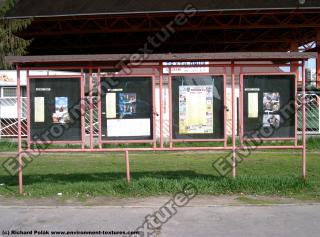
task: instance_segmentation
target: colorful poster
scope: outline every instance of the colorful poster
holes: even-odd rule
[[[120,118],[124,118],[124,116],[131,116],[136,114],[136,102],[137,100],[136,93],[119,93],[119,116]]]
[[[34,114],[34,121],[37,122],[43,122],[45,121],[45,117],[44,102],[44,97],[34,97],[34,109],[35,107]]]
[[[52,117],[53,123],[69,123],[70,121],[70,117],[68,111],[68,97],[55,97],[55,113],[53,113]]]
[[[116,118],[116,93],[107,93],[106,96],[106,117],[109,118]]]
[[[248,93],[248,117],[251,118],[258,118],[259,107],[258,103],[259,103],[258,97],[258,93]]]
[[[213,133],[213,86],[179,86],[179,134],[208,134]]]
[[[263,93],[263,106],[264,112],[278,112],[280,109],[280,93],[278,92],[271,92],[273,93],[267,92],[269,93]]]

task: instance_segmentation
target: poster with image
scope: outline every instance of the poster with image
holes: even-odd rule
[[[267,92],[269,93],[263,93],[263,108],[264,112],[278,112],[280,109],[280,93],[278,92],[271,92],[273,93]]]
[[[68,97],[55,97],[55,113],[52,114],[52,119],[53,123],[69,123],[70,121],[70,117],[68,111]]]
[[[279,128],[280,126],[280,115],[272,114],[264,114],[263,117],[263,127],[266,128]]]
[[[179,134],[208,134],[213,133],[213,86],[179,86]]]
[[[119,93],[119,114],[120,118],[123,118],[125,116],[132,116],[136,114],[136,105],[137,100],[136,93]]]

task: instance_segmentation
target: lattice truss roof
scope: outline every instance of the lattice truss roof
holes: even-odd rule
[[[183,0],[175,1],[125,0],[107,0],[103,1],[93,0],[55,0],[53,5],[51,0],[20,0],[16,7],[8,13],[7,18],[18,18],[33,17],[32,24],[25,30],[16,34],[20,37],[33,40],[29,50],[30,55],[57,54],[86,54],[115,53],[132,53],[143,47],[147,41],[148,37],[153,37],[174,20],[178,12],[182,12],[188,1]],[[191,4],[198,9],[197,15],[193,16],[183,25],[174,25],[174,33],[160,46],[153,49],[155,53],[236,52],[272,52],[276,51],[285,52],[291,50],[293,45],[309,45],[319,37],[320,21],[320,0],[306,0],[305,4],[301,5],[298,0],[267,1],[251,0],[234,1],[228,0],[208,0],[204,1],[194,0]],[[308,50],[314,50],[311,46]]]

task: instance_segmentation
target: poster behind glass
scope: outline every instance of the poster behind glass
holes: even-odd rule
[[[111,78],[105,77],[101,79],[101,89],[102,131],[102,140],[148,140],[152,139],[153,124],[152,103],[152,77],[125,77]]]
[[[31,140],[36,141],[40,139],[47,142],[54,141],[81,141],[81,116],[79,106],[81,97],[80,82],[80,78],[30,78],[30,130]]]
[[[224,138],[224,133],[224,76],[204,76],[197,75],[191,76],[172,76],[172,91],[173,135],[173,139],[207,139]]]
[[[295,75],[283,75],[245,75],[243,79],[244,87],[243,97],[244,99],[243,112],[244,120],[244,135],[248,137],[277,138],[285,138],[294,136],[295,114],[294,108],[295,90]]]

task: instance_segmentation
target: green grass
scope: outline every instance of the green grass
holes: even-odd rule
[[[188,143],[175,143],[173,147],[208,147],[212,146],[217,147],[221,147],[224,145],[223,142],[190,142]],[[0,139],[0,152],[8,151],[9,152],[17,150],[17,142],[12,139]],[[102,148],[136,148],[138,147],[151,148],[153,144],[104,144]],[[307,139],[307,149],[310,151],[316,151],[320,149],[320,137],[312,136]],[[52,144],[48,145],[33,145],[33,147],[37,146],[39,149],[46,148],[80,148],[82,145],[74,145],[70,144],[64,145],[55,145]],[[285,145],[294,145],[293,141],[265,141],[260,145],[274,145],[278,146]],[[227,142],[230,147],[232,144],[232,140],[229,136]],[[25,147],[27,146],[25,141],[23,141],[23,146]],[[241,145],[237,139],[237,146]],[[249,141],[248,146],[253,145]],[[165,148],[169,146],[169,144],[165,144]],[[301,140],[297,143],[301,145]],[[95,148],[98,148],[98,145],[95,145]],[[157,144],[158,148],[161,144]]]
[[[0,139],[0,152],[13,151],[17,151],[18,147],[17,141],[16,143],[15,141],[8,139]]]
[[[18,177],[13,177],[6,173],[3,167],[0,168],[0,195],[11,197],[56,197],[59,192],[63,193],[63,198],[83,198],[100,196],[123,197],[139,197],[169,195],[181,191],[184,185],[191,182],[198,188],[199,194],[208,195],[232,194],[257,195],[272,195],[294,197],[301,199],[307,199],[320,200],[320,155],[315,153],[308,154],[308,180],[306,184],[301,178],[301,160],[300,153],[286,152],[277,152],[255,153],[238,165],[236,179],[229,177],[221,177],[212,166],[213,161],[226,154],[223,153],[195,153],[189,152],[181,153],[175,152],[149,153],[130,153],[131,174],[132,180],[129,185],[125,179],[125,165],[123,153],[93,154],[86,153],[80,154],[58,154],[43,155],[36,159],[24,169],[24,196],[18,196]],[[7,158],[0,158],[1,165]]]

